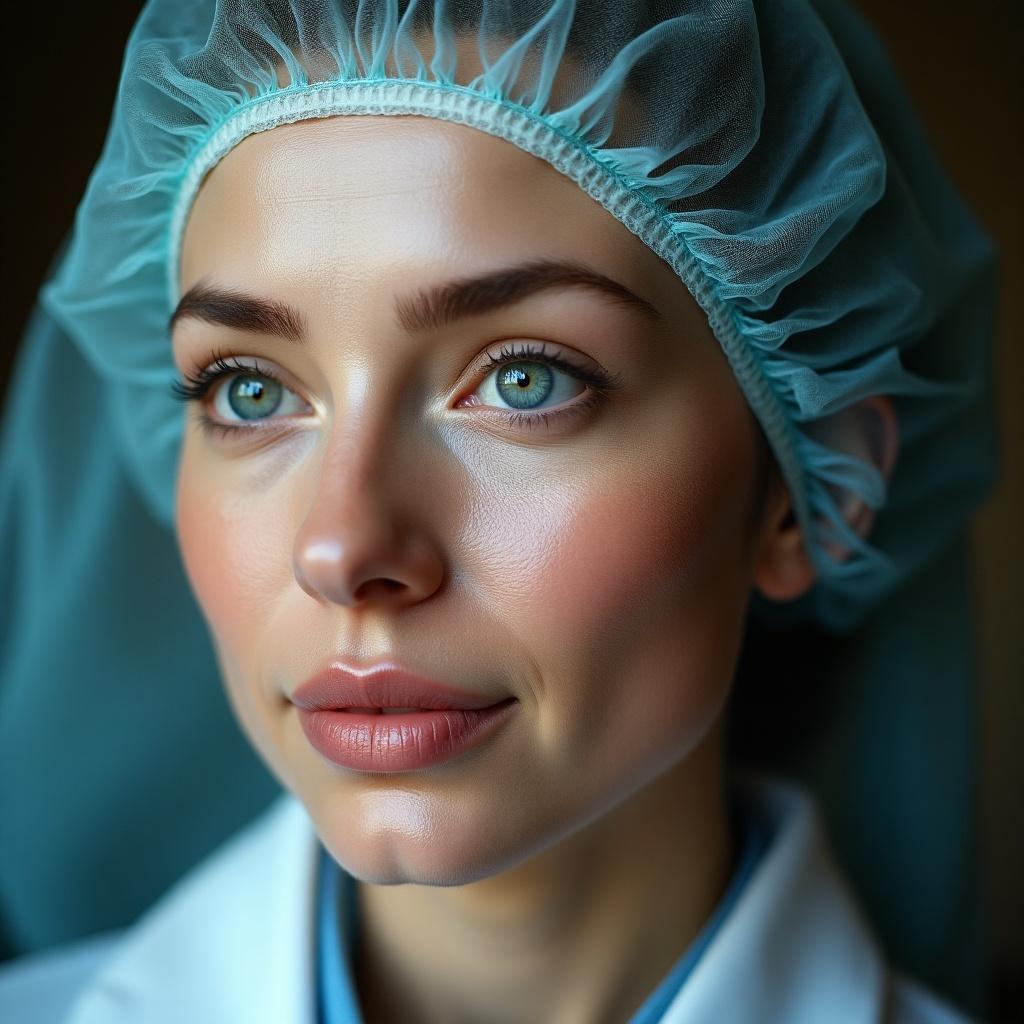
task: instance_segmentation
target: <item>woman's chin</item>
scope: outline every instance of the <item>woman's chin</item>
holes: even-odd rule
[[[345,871],[364,883],[386,885],[407,883],[439,886],[462,885],[485,878],[501,870],[509,861],[508,843],[486,814],[461,813],[446,800],[407,789],[380,788],[373,791],[332,797],[315,806],[307,803],[317,833],[326,850]]]
[[[458,886],[480,881],[497,874],[508,866],[507,852],[481,849],[478,843],[469,849],[453,836],[441,844],[400,835],[365,837],[318,829],[318,835],[330,855],[349,875],[366,884],[390,886],[404,884],[435,886]]]

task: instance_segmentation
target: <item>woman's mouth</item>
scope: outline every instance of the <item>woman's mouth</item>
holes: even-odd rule
[[[397,772],[423,769],[456,757],[485,739],[510,715],[517,699],[510,698],[483,709],[460,709],[352,708],[336,710],[298,710],[300,724],[311,745],[323,756],[333,763],[353,770],[373,772]]]
[[[297,688],[290,698],[298,710],[300,724],[311,745],[332,763],[358,771],[393,772],[421,769],[454,758],[489,736],[510,714],[509,709],[518,702],[514,697],[499,698],[477,695],[405,670],[395,662],[386,662],[363,668],[351,668],[335,661]]]

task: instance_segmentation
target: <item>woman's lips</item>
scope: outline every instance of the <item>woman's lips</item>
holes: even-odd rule
[[[311,745],[323,756],[337,765],[355,770],[375,772],[397,772],[421,769],[452,759],[479,743],[509,717],[516,698],[509,699],[482,709],[423,710],[385,714],[378,708],[369,713],[358,710],[298,710],[300,724]]]
[[[504,721],[517,701],[513,696],[503,699],[472,694],[413,673],[391,661],[363,668],[353,668],[334,662],[299,686],[292,695],[302,729],[314,749],[336,764],[360,771],[393,772],[424,768],[455,757],[480,742]]]

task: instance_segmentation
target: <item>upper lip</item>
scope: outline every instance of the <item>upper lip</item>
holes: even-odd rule
[[[335,710],[353,707],[448,709],[474,710],[489,707],[498,702],[493,697],[479,696],[413,673],[394,662],[388,661],[361,668],[353,668],[338,662],[333,662],[297,687],[290,699],[297,706],[306,710]]]

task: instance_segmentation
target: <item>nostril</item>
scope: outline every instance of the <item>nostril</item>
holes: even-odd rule
[[[382,595],[390,595],[407,589],[407,585],[400,581],[385,577],[379,577],[364,582],[357,587],[354,595],[357,600],[364,600],[377,594]]]

